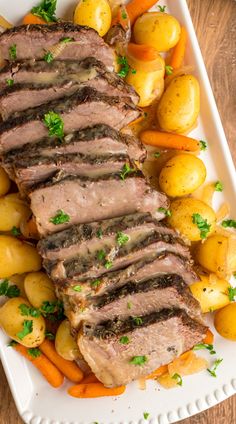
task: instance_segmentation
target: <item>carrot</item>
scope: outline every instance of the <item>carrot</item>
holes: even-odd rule
[[[168,366],[166,365],[164,365],[158,368],[150,374],[144,378],[148,379],[154,379],[159,377],[168,372]]]
[[[203,340],[203,343],[208,344],[213,344],[214,342],[214,334],[210,331],[212,330],[208,329],[205,337]]]
[[[73,386],[68,389],[68,394],[74,397],[79,398],[94,398],[108,396],[116,396],[120,395],[124,393],[126,388],[125,386],[122,386],[114,388],[107,388],[101,383],[93,383],[89,384],[80,384]]]
[[[187,32],[185,28],[183,27],[181,27],[181,31],[180,38],[177,44],[174,48],[172,53],[169,65],[174,69],[174,70],[179,68],[182,66],[185,54],[187,41]]]
[[[129,17],[131,27],[132,26],[138,17],[149,10],[152,6],[153,6],[158,2],[155,0],[132,0],[127,4],[126,9],[128,15]],[[113,19],[112,24],[112,26],[118,23],[121,23],[119,14]]]
[[[128,54],[132,55],[135,58],[142,61],[153,61],[157,59],[159,55],[157,51],[154,47],[146,45],[140,45],[133,43],[129,43],[128,46]]]
[[[92,373],[88,375],[82,380],[81,384],[88,384],[95,383],[99,383],[99,381],[96,376]]]
[[[23,19],[22,24],[28,25],[29,24],[47,24],[47,22],[41,18],[31,13],[28,13]]]
[[[168,133],[160,132],[153,130],[146,130],[141,133],[140,138],[143,143],[149,145],[163,148],[181,150],[194,152],[199,150],[200,146],[199,141],[195,139],[181,135],[177,134]]]
[[[73,382],[78,383],[83,379],[83,374],[82,372],[75,362],[66,360],[59,355],[56,351],[54,344],[50,341],[46,339],[45,339],[43,343],[39,346],[39,348],[48,358],[64,375],[66,377]]]
[[[50,362],[50,361],[45,355],[41,353],[40,356],[36,357],[30,355],[29,351],[30,350],[25,347],[19,344],[16,344],[12,347],[18,352],[32,363],[40,372],[43,375],[50,385],[56,388],[60,387],[63,383],[64,379],[64,377],[60,371],[56,368],[54,364]]]

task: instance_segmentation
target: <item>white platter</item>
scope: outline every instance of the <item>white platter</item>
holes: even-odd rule
[[[153,424],[168,424],[186,418],[204,410],[220,402],[236,392],[236,366],[235,343],[227,341],[216,334],[215,343],[218,358],[223,358],[223,362],[218,370],[218,378],[213,378],[206,372],[184,378],[184,386],[168,391],[161,388],[154,382],[148,382],[146,391],[141,391],[137,386],[137,382],[129,385],[125,394],[117,398],[103,398],[91,400],[82,400],[71,398],[66,394],[67,384],[58,390],[51,389],[48,385],[40,376],[36,370],[7,345],[8,339],[0,330],[0,355],[19,413],[24,421],[31,424],[90,424],[94,423],[105,424],[144,424],[149,422]],[[209,181],[221,180],[225,187],[224,192],[215,194],[215,206],[218,207],[223,200],[227,200],[231,205],[231,215],[236,218],[236,179],[235,170],[211,89],[188,9],[185,0],[167,0],[157,3],[161,5],[166,4],[170,12],[187,28],[189,36],[189,43],[187,51],[186,63],[194,66],[196,75],[201,85],[201,113],[198,127],[191,133],[194,137],[208,141],[208,150],[200,154],[207,167]],[[33,5],[37,4],[38,0],[0,0],[0,14],[16,25],[24,15]],[[72,11],[77,0],[58,0],[58,16],[64,16]],[[144,421],[143,412],[149,412],[149,419]],[[207,357],[213,362],[215,358]]]

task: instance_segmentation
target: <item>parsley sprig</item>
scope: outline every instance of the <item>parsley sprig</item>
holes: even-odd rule
[[[129,65],[128,62],[127,58],[124,56],[119,56],[117,59],[117,63],[120,65],[120,69],[117,74],[122,78],[125,78],[128,74],[130,70],[132,74],[136,74],[137,71],[135,69],[131,69]]]
[[[217,359],[214,363],[212,367],[209,369],[206,370],[210,373],[211,376],[216,378],[217,377],[216,372],[217,369],[220,364],[222,363],[223,359]]]
[[[163,213],[164,213],[166,217],[170,217],[172,214],[171,210],[167,209],[163,207],[159,207],[158,210],[158,212]]]
[[[232,287],[229,287],[228,290],[229,299],[230,301],[234,301],[235,300],[236,292],[236,288]]]
[[[117,232],[116,239],[117,244],[121,247],[122,246],[126,244],[127,244],[127,243],[129,240],[129,236],[126,234],[122,232]]]
[[[216,354],[216,350],[215,352],[213,345],[212,344],[200,343],[196,345],[195,345],[193,349],[193,350],[198,351],[196,350],[201,350],[205,349],[208,350],[211,355],[212,355]]]
[[[45,62],[50,63],[54,60],[54,58],[53,54],[49,51],[47,52],[46,52],[43,58]]]
[[[132,168],[128,165],[130,164],[125,163],[121,171],[120,172],[120,177],[122,180],[126,180],[125,179],[128,175],[136,172],[136,169],[134,168]]]
[[[176,380],[177,384],[177,385],[181,386],[183,385],[183,381],[181,376],[177,373],[175,373],[171,378],[175,380]]]
[[[120,343],[126,345],[124,344],[129,344],[130,342],[130,340],[128,336],[122,336],[119,340]]]
[[[13,45],[9,47],[9,55],[10,59],[15,60],[16,60],[17,56],[16,44],[13,44]]]
[[[20,304],[18,308],[19,308],[22,316],[29,316],[38,318],[41,314],[40,310],[38,308],[34,308],[29,306],[25,304]]]
[[[20,295],[20,289],[15,285],[10,285],[8,280],[6,279],[0,283],[0,296],[5,296],[10,298],[19,297]]]
[[[194,213],[192,216],[192,220],[193,224],[196,224],[200,232],[200,237],[203,239],[205,239],[210,231],[211,226],[212,225],[208,224],[207,220],[202,217],[199,213]]]
[[[217,181],[214,186],[215,187],[215,191],[220,192],[224,191],[223,190],[223,186],[222,182],[218,181]]]
[[[59,114],[58,114],[53,111],[50,111],[44,115],[43,121],[46,127],[48,128],[49,132],[49,136],[55,136],[61,139],[64,137],[64,123]]]
[[[160,12],[165,13],[166,6],[162,6],[158,5],[158,7],[160,11]]]
[[[55,216],[49,219],[49,222],[53,223],[55,225],[59,225],[64,223],[68,223],[70,220],[70,216],[67,214],[62,210],[58,210]]]
[[[21,234],[21,233],[20,229],[15,226],[13,226],[11,230],[11,234],[16,237],[20,236]]]
[[[31,320],[24,320],[23,325],[23,327],[21,331],[16,334],[17,337],[21,340],[23,340],[28,334],[32,333],[33,329],[33,321]]]
[[[141,366],[145,364],[148,360],[148,359],[145,355],[143,356],[134,356],[129,362],[134,365],[139,366]]]
[[[169,65],[166,65],[165,68],[166,74],[167,76],[172,75],[173,71],[173,67]]]
[[[232,228],[236,229],[236,220],[230,219],[229,220],[225,220],[220,224],[225,228]]]
[[[27,350],[29,355],[34,358],[38,358],[41,354],[41,353],[40,349],[36,348],[30,348]]]
[[[41,5],[36,6],[31,9],[31,13],[36,16],[40,17],[46,21],[47,22],[57,22],[57,19],[55,15],[57,4],[57,0],[44,0],[39,4]]]
[[[200,150],[204,151],[207,150],[207,142],[203,140],[201,140],[199,141],[200,145]]]

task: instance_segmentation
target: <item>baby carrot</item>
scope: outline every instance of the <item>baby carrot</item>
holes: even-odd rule
[[[68,394],[74,397],[79,398],[94,398],[108,396],[116,396],[120,395],[124,393],[126,388],[125,386],[122,386],[114,388],[107,388],[101,383],[93,383],[89,384],[80,384],[73,386],[68,389]]]
[[[179,68],[182,66],[185,54],[187,41],[187,32],[185,28],[183,27],[181,27],[181,31],[180,38],[177,44],[174,48],[172,53],[169,65],[174,69],[174,70]]]
[[[200,145],[198,140],[192,138],[177,134],[168,133],[160,132],[152,130],[146,130],[141,133],[140,138],[144,144],[163,148],[181,150],[194,152],[200,150]]]
[[[213,344],[214,342],[214,334],[210,331],[212,330],[208,329],[205,337],[203,340],[203,343],[208,344]]]
[[[47,24],[47,22],[41,18],[31,13],[28,13],[23,19],[22,24],[28,25],[29,24]]]
[[[154,47],[151,46],[132,43],[129,43],[128,46],[128,54],[132,55],[135,58],[142,61],[152,61],[156,60],[159,55],[157,51]]]
[[[130,21],[130,25],[132,26],[138,17],[149,10],[152,6],[153,6],[158,2],[155,0],[131,0],[126,6],[126,10]],[[113,25],[119,23],[120,17],[118,16],[113,19],[112,24]]]
[[[95,383],[99,383],[99,381],[96,376],[92,373],[88,375],[82,380],[81,384],[88,384]]]
[[[153,379],[157,378],[161,376],[167,372],[168,372],[168,366],[166,365],[164,365],[158,368],[150,374],[144,378],[148,379]]]
[[[62,374],[48,358],[36,348],[32,349],[29,349],[19,344],[14,344],[13,346],[15,350],[31,362],[38,369],[52,387],[57,388],[63,384],[64,378]]]
[[[59,355],[56,351],[54,344],[49,340],[45,339],[43,343],[39,346],[39,348],[48,358],[64,375],[66,377],[71,381],[77,383],[79,383],[83,378],[83,374],[82,372],[75,362],[66,360]]]

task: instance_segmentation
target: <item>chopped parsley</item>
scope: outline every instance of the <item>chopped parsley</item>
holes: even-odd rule
[[[205,151],[207,148],[207,142],[203,140],[201,140],[199,141],[200,145],[200,150]]]
[[[81,292],[82,290],[82,286],[81,285],[77,285],[73,287],[73,290],[77,292]]]
[[[47,54],[46,52],[43,58],[45,62],[50,63],[54,60],[54,57],[52,53],[51,52],[47,52]]]
[[[62,43],[68,43],[73,42],[76,40],[74,38],[68,37],[63,37],[65,38],[61,38],[60,41]]]
[[[182,386],[183,384],[182,377],[177,373],[175,373],[171,378],[175,380],[176,380],[177,384],[177,385]]]
[[[163,207],[159,207],[158,210],[158,212],[163,213],[164,213],[166,217],[170,217],[172,214],[172,212],[170,210]]]
[[[12,79],[7,79],[6,81],[8,86],[13,86],[14,82],[14,80]]]
[[[205,239],[210,231],[211,226],[212,225],[208,224],[207,220],[203,218],[200,214],[196,213],[195,212],[192,216],[192,220],[193,224],[196,224],[200,232],[200,235],[201,239]]]
[[[21,234],[21,233],[20,229],[15,226],[13,226],[11,230],[11,234],[16,237],[20,236]]]
[[[70,220],[70,216],[61,210],[58,210],[55,216],[49,219],[49,222],[53,223],[55,225],[59,225],[64,223],[68,223]]]
[[[158,5],[158,7],[160,11],[161,12],[165,13],[166,6],[162,6]]]
[[[57,0],[43,0],[39,5],[32,8],[31,11],[32,14],[41,18],[47,22],[57,22],[57,19],[55,15],[57,3]]]
[[[52,111],[50,111],[44,115],[43,122],[48,129],[49,131],[49,136],[56,136],[60,139],[63,138],[64,134],[64,123],[59,114],[56,113]]]
[[[121,78],[125,78],[128,75],[129,71],[130,68],[126,57],[124,56],[120,56],[117,58],[117,62],[120,66],[121,65],[119,72],[117,73]]]
[[[132,74],[136,74],[137,72],[137,70],[136,69],[132,69],[131,72]]]
[[[36,348],[29,348],[27,351],[29,355],[33,357],[34,358],[38,358],[41,354],[41,353],[40,349]]]
[[[14,45],[10,46],[9,51],[9,55],[10,59],[15,60],[17,57],[16,48],[16,44],[12,44]]]
[[[236,220],[230,219],[229,220],[225,220],[220,224],[225,228],[232,228],[236,229]]]
[[[156,152],[152,155],[156,158],[158,158],[162,155],[161,154],[160,152]]]
[[[137,171],[136,170],[135,168],[131,168],[129,165],[129,164],[126,163],[126,165],[125,163],[120,173],[120,177],[122,180],[126,180],[125,179],[127,176],[128,175],[133,173]]]
[[[132,303],[130,302],[127,303],[127,308],[130,309],[132,308]]]
[[[99,250],[97,254],[97,259],[101,261],[105,259],[106,255],[105,251],[103,250]]]
[[[23,328],[22,331],[19,332],[15,335],[21,340],[23,340],[28,334],[32,333],[33,329],[33,321],[31,320],[24,320],[23,324]]]
[[[102,230],[103,229],[99,228],[96,233],[96,237],[100,239],[102,239],[103,233],[102,234]]]
[[[208,373],[209,372],[211,376],[216,378],[217,377],[216,372],[216,370],[221,363],[222,363],[223,359],[217,359],[214,363],[211,369],[207,369]]]
[[[62,302],[58,300],[54,301],[45,301],[42,303],[41,310],[42,314],[48,318],[52,321],[62,320],[64,317],[64,310]],[[50,314],[55,314],[56,312],[56,316]]]
[[[236,292],[236,288],[230,287],[228,289],[228,293],[229,299],[230,301],[234,301],[235,300]]]
[[[200,343],[196,345],[195,345],[193,349],[194,350],[196,351],[199,350],[205,349],[209,351],[211,355],[217,354],[216,353],[212,344]]]
[[[3,295],[10,298],[19,297],[20,295],[20,289],[15,285],[10,285],[8,280],[6,279],[0,283],[0,296],[4,296]]]
[[[107,260],[104,265],[107,270],[111,268],[113,265],[112,261]]]
[[[25,304],[20,304],[18,308],[19,308],[22,316],[29,316],[38,318],[41,314],[40,310],[36,308],[31,307]]]
[[[47,339],[52,341],[55,340],[55,336],[52,332],[46,331],[45,334],[45,336]]]
[[[144,412],[143,415],[144,419],[147,420],[149,418],[150,414],[148,412]]]
[[[90,286],[93,288],[98,288],[101,283],[102,282],[98,279],[96,279],[96,280],[90,283]]]
[[[117,244],[121,247],[122,246],[126,244],[129,240],[129,236],[126,234],[122,232],[117,232],[116,239]]]
[[[172,75],[173,71],[173,67],[169,65],[166,65],[165,67],[166,75],[169,75],[167,76]]]
[[[134,356],[129,362],[134,365],[139,366],[141,366],[145,364],[148,360],[146,356]]]
[[[219,181],[217,181],[214,186],[215,187],[215,191],[222,192],[223,190],[223,184]]]
[[[123,344],[129,344],[130,342],[130,340],[128,336],[122,336],[119,340],[120,343]]]
[[[123,10],[121,16],[123,17],[121,18],[125,20],[126,18],[127,20],[127,13]]]
[[[134,320],[135,325],[140,326],[138,325],[142,325],[143,321],[141,317],[133,317],[133,322]]]
[[[57,303],[59,302],[55,301],[44,301],[42,304],[41,309],[44,314],[51,314],[56,312],[58,304],[57,306]]]

